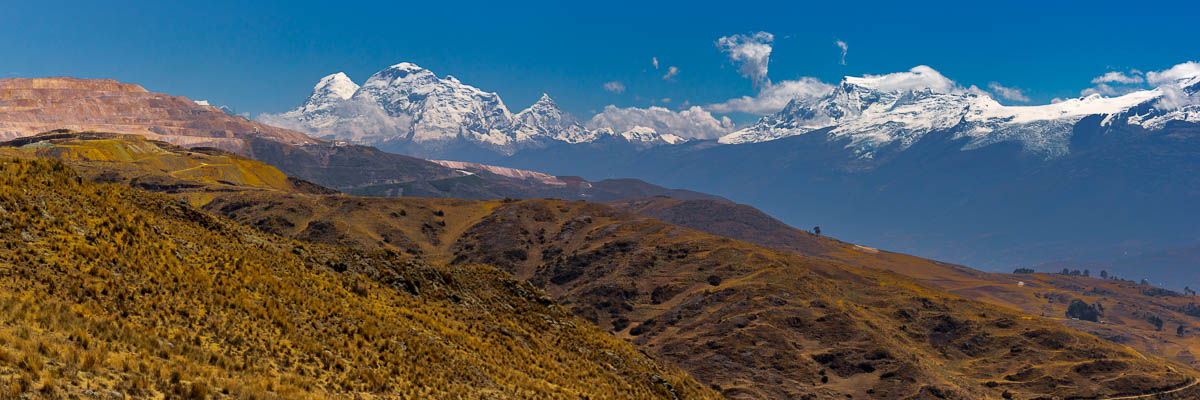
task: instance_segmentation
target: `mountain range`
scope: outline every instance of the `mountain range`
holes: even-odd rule
[[[8,275],[0,283],[18,293],[3,309],[16,326],[0,345],[0,365],[19,374],[0,377],[0,386],[16,397],[32,391],[84,396],[98,386],[141,396],[289,396],[576,397],[618,393],[620,397],[707,398],[718,392],[727,398],[1034,398],[1042,396],[1098,398],[1168,392],[1185,398],[1195,391],[1192,297],[1132,282],[1052,275],[1003,276],[846,242],[798,230],[745,205],[732,204],[723,197],[620,179],[598,181],[477,162],[421,159],[263,125],[185,99],[134,91],[109,91],[105,81],[37,79],[3,83],[20,86],[19,103],[0,96],[0,121],[12,122],[14,139],[0,146],[5,173],[0,200],[5,209]],[[712,140],[646,147],[615,136],[577,143],[550,141],[503,157],[559,151],[582,162],[607,156],[777,145],[817,136],[803,134],[762,143],[722,145]],[[98,330],[98,339],[75,328],[82,315],[101,325],[133,315],[127,333]],[[145,367],[126,366],[95,349],[118,349],[136,359],[159,358]],[[125,133],[46,131],[59,124],[99,124]],[[1071,319],[1076,300],[1096,309],[1107,324]],[[556,193],[608,203],[538,199]],[[212,137],[220,132],[223,150],[188,137]],[[40,104],[54,114],[32,114],[19,104]],[[155,132],[160,125],[193,127],[167,135]],[[898,154],[914,154],[928,137]],[[773,160],[745,158],[737,167]],[[456,389],[448,381],[471,382]]]
[[[675,132],[659,127],[639,127],[617,136],[603,129],[588,131],[544,99],[518,115],[554,116],[537,130],[524,129],[526,122],[514,123],[497,95],[466,89],[456,78],[441,78],[407,63],[386,69],[368,79],[373,90],[357,89],[335,109],[367,108],[378,112],[334,115],[305,111],[309,104],[323,104],[321,84],[304,106],[284,114],[260,116],[259,121],[300,124],[299,129],[317,136],[377,144],[393,151],[595,179],[629,177],[707,193],[754,205],[794,226],[822,225],[826,231],[862,243],[993,270],[1056,262],[1111,264],[1125,276],[1177,285],[1200,285],[1200,274],[1186,271],[1149,271],[1121,265],[1116,260],[1198,245],[1200,218],[1191,210],[1200,189],[1196,142],[1200,116],[1200,64],[1186,63],[1146,76],[1153,87],[1111,96],[1092,94],[1037,106],[1006,106],[978,87],[965,87],[924,65],[893,74],[846,77],[822,96],[792,100],[781,110],[714,140],[662,140]],[[365,137],[346,127],[382,125],[399,127],[402,133]],[[427,121],[450,122],[462,129],[423,130]],[[395,68],[423,78],[392,80]],[[472,116],[458,119],[432,118],[433,109],[439,114]],[[391,125],[376,115],[413,123]],[[632,140],[638,130],[651,140]],[[488,121],[465,124],[452,121]]]
[[[637,127],[619,133],[610,129],[588,130],[570,115],[563,112],[549,96],[544,94],[535,104],[514,114],[505,105],[498,95],[465,84],[452,76],[441,78],[432,72],[411,63],[399,63],[376,73],[359,86],[342,72],[323,77],[314,87],[312,94],[300,107],[282,114],[266,114],[256,117],[259,121],[308,133],[320,137],[374,146],[383,150],[422,157],[441,157],[479,151],[512,154],[523,149],[544,147],[552,143],[583,143],[605,138],[617,138],[642,145],[677,144],[687,140],[669,133],[659,134],[649,127]]]
[[[547,197],[604,201],[621,198],[651,195],[670,195],[688,198],[720,198],[702,193],[664,188],[634,179],[609,179],[593,182],[578,177],[560,176],[475,164],[449,164],[384,152],[368,146],[312,138],[302,133],[252,121],[201,101],[195,102],[183,97],[148,91],[138,85],[103,79],[36,78],[32,79],[0,79],[0,138],[13,139],[61,129],[90,130],[134,134],[191,148],[218,148],[272,163],[291,175],[333,188],[357,193],[395,196],[453,197],[473,199]]]

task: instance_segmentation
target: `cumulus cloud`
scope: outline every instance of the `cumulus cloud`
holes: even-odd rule
[[[656,70],[659,69],[659,62],[657,58],[658,57],[652,57],[652,64],[653,66]]]
[[[846,65],[846,58],[848,51],[848,45],[844,41],[840,40],[836,40],[835,43],[841,50],[841,58],[840,65]]]
[[[607,91],[614,93],[623,93],[626,89],[625,85],[618,81],[610,81],[612,82],[607,82],[603,84],[603,88]]]
[[[884,91],[895,91],[929,89],[935,92],[944,93],[957,93],[965,90],[955,82],[947,78],[929,66],[919,65],[906,72],[900,72],[882,75],[865,75],[861,77],[848,77],[847,82]]]
[[[1137,91],[1142,90],[1141,87],[1113,86],[1105,83],[1101,83],[1093,87],[1085,89],[1081,91],[1081,96],[1089,96],[1095,94],[1106,96],[1118,96]]]
[[[1115,83],[1122,84],[1141,84],[1144,80],[1140,75],[1140,71],[1134,70],[1129,74],[1116,71],[1112,71],[1098,77],[1092,79],[1090,83],[1097,84]]]
[[[257,115],[254,120],[265,124],[298,131],[317,137],[329,137],[329,132],[338,132],[338,136],[358,142],[371,141],[371,138],[385,138],[405,135],[410,131],[413,124],[412,119],[406,116],[391,116],[375,102],[364,99],[350,99],[333,104],[327,111],[331,118],[325,122],[305,120],[302,115],[291,112],[279,114],[262,113]]]
[[[687,138],[710,139],[717,138],[731,132],[734,128],[733,122],[727,117],[717,118],[699,106],[695,106],[676,112],[663,107],[635,108],[637,107],[620,108],[610,104],[600,113],[587,122],[586,126],[591,129],[598,129],[609,128],[616,132],[624,132],[639,126],[651,128],[661,134],[673,134]]]
[[[667,73],[662,76],[663,81],[664,80],[670,80],[677,76],[679,72],[679,69],[675,66],[671,66],[667,68]]]
[[[1032,101],[1028,96],[1024,94],[1022,89],[1002,86],[997,82],[990,82],[987,87],[994,93],[1001,98],[1013,101],[1026,102],[1026,103]]]
[[[1152,71],[1146,73],[1146,82],[1153,86],[1159,86],[1167,84],[1182,83],[1194,83],[1200,79],[1200,63],[1190,61],[1176,65],[1169,69],[1161,71]],[[1181,81],[1190,80],[1187,82],[1181,82]]]
[[[727,53],[732,63],[738,66],[740,73],[753,81],[755,85],[761,85],[769,82],[767,75],[770,55],[773,49],[772,44],[775,37],[769,32],[758,32],[748,35],[738,34],[722,37],[717,40],[716,45],[721,51]]]
[[[830,92],[833,86],[811,77],[805,77],[798,80],[783,81],[770,84],[764,87],[754,96],[744,96],[728,100],[722,103],[710,104],[704,108],[710,111],[720,113],[739,112],[758,115],[766,115],[780,111],[790,101],[794,99],[805,101],[820,97]]]

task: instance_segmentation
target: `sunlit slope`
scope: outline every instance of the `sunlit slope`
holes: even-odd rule
[[[164,142],[148,140],[139,136],[104,133],[57,131],[11,141],[0,147],[0,155],[23,158],[53,158],[76,167],[89,180],[115,183],[122,182],[133,186],[156,191],[167,191],[173,194],[189,193],[188,198],[195,204],[202,204],[210,199],[204,192],[217,192],[261,189],[294,192],[312,191],[315,186],[289,177],[270,165],[217,149],[187,149]],[[319,189],[327,194],[332,191]]]
[[[678,369],[664,367],[557,306],[535,288],[491,267],[469,265],[436,268],[390,252],[358,250],[290,241],[214,217],[168,197],[116,185],[89,183],[58,161],[0,161],[0,343],[0,397],[71,397],[198,398],[689,398],[709,398],[712,394]]]
[[[1143,352],[1168,358],[1195,367],[1200,366],[1200,298],[1136,283],[1100,278],[1100,270],[1090,271],[1090,277],[1055,274],[1001,274],[987,273],[962,266],[851,244],[790,227],[750,206],[719,201],[642,198],[613,202],[617,207],[703,231],[856,266],[894,271],[969,298],[1021,310],[1026,313],[1053,319],[1073,328],[1132,347]],[[1066,314],[1073,299],[1103,308],[1097,321],[1073,319]],[[1161,327],[1153,323],[1155,319],[1163,321]]]
[[[269,189],[212,191],[204,208],[258,229],[308,241],[405,252],[434,265],[494,264],[539,285],[578,314],[638,345],[640,349],[673,362],[732,398],[840,397],[869,398],[1002,398],[1005,391],[1019,399],[1041,396],[1094,397],[1161,391],[1186,383],[1192,371],[1095,337],[1079,333],[1031,313],[985,304],[879,268],[925,270],[924,280],[971,270],[947,264],[913,264],[919,259],[812,236],[818,255],[779,251],[711,235],[593,203],[546,200],[484,202],[440,199],[381,199]]]
[[[954,398],[999,398],[1006,391],[1029,399],[1037,394],[1084,397],[1156,391],[1185,383],[1190,372],[1116,344],[1074,331],[1044,319],[967,299],[893,273],[780,251],[713,236],[591,203],[545,200],[480,202],[426,199],[364,199],[342,196],[286,196],[264,192],[249,197],[238,194],[217,198],[208,208],[250,225],[304,239],[406,251],[436,263],[497,265],[540,286],[579,315],[684,368],[704,382],[717,385],[731,398],[841,397],[918,398],[938,393]]]

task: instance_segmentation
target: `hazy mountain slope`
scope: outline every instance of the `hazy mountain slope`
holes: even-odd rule
[[[299,243],[240,226],[196,210],[176,200],[118,185],[94,184],[80,179],[60,162],[0,161],[0,242],[0,315],[0,372],[5,396],[65,397],[126,396],[141,398],[403,397],[574,398],[709,398],[712,394],[677,369],[659,366],[630,347],[572,316],[532,288],[495,269],[481,266],[431,267],[394,254]]]
[[[1149,131],[1133,125],[1101,129],[1102,117],[1087,117],[1077,125],[1070,154],[1049,160],[1023,151],[1016,143],[1001,143],[962,152],[967,139],[953,139],[950,134],[935,133],[925,136],[903,151],[881,151],[875,160],[858,159],[845,147],[849,140],[828,140],[820,131],[767,142],[724,146],[702,143],[612,154],[587,144],[525,151],[505,160],[490,160],[492,164],[582,176],[590,180],[629,175],[664,185],[715,194],[742,203],[751,204],[790,224],[806,227],[820,225],[828,234],[859,243],[998,271],[1055,260],[1108,262],[1123,255],[1163,249],[1194,246],[1200,222],[1190,210],[1198,192],[1196,124],[1175,123],[1160,131]],[[1163,281],[1174,275],[1134,276],[1140,270],[1123,270],[1121,275]],[[1182,285],[1200,286],[1200,280],[1191,280]]]
[[[719,140],[640,149],[597,141],[526,149],[514,154],[477,159],[490,164],[579,176],[593,180],[615,177],[634,177],[665,185],[710,193],[755,206],[796,226],[820,225],[830,234],[859,243],[1000,271],[1047,262],[1108,263],[1125,256],[1198,246],[1200,220],[1191,208],[1200,192],[1197,170],[1197,128],[1200,124],[1200,77],[1188,75],[1156,87],[1112,97],[1092,95],[1044,105],[1004,106],[976,88],[964,87],[926,66],[899,73],[846,78],[823,97],[794,101],[778,113]],[[1180,285],[1200,286],[1200,278],[1183,269],[1157,270],[1130,268],[1120,272],[1162,282],[1186,274]]]

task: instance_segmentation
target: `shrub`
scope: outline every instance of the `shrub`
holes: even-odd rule
[[[1069,305],[1066,312],[1066,316],[1073,318],[1095,322],[1098,322],[1101,313],[1093,306],[1079,299],[1073,299]]]

